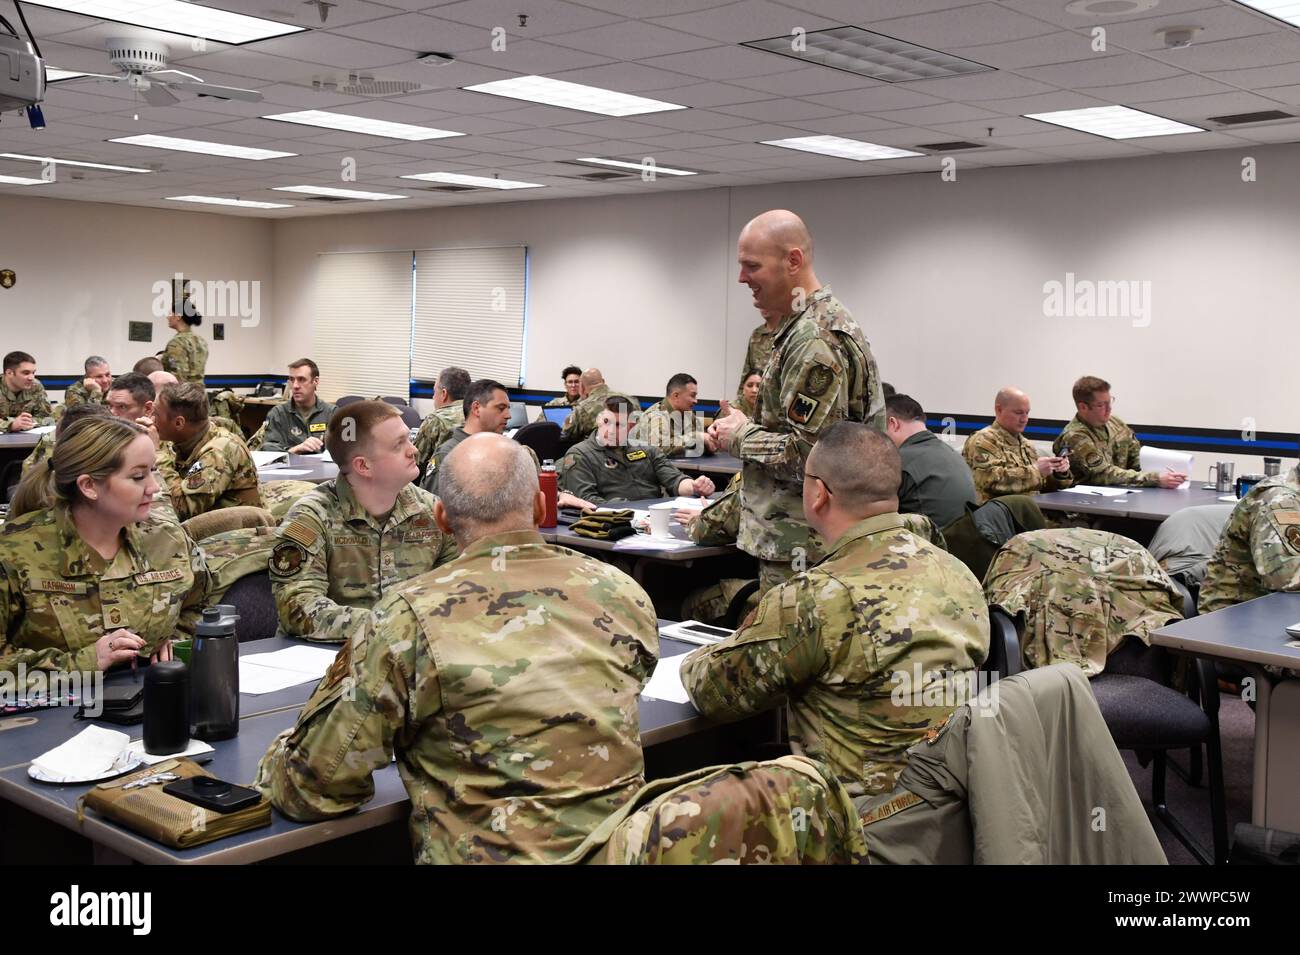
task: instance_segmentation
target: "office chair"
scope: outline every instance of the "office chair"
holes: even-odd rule
[[[542,420],[523,425],[515,434],[514,440],[532,449],[540,461],[552,460],[557,462],[563,453],[560,427],[552,422]]]
[[[244,576],[234,583],[227,591],[221,602],[235,606],[239,616],[236,626],[236,636],[238,643],[268,638],[276,634],[279,622],[268,572],[262,571]]]

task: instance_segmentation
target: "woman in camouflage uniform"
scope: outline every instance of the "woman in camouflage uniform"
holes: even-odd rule
[[[204,383],[208,348],[207,342],[193,330],[202,323],[202,316],[195,312],[191,314],[170,314],[167,319],[169,327],[177,333],[167,344],[161,355],[163,369],[175,375],[180,382],[195,382],[202,387]]]
[[[175,522],[152,517],[149,510],[159,485],[154,473],[154,447],[147,433],[137,424],[116,418],[93,416],[74,422],[59,438],[49,462],[32,470],[20,484],[0,536],[0,669],[102,670],[129,661],[142,652],[170,660],[170,643],[184,614],[191,626],[202,604],[208,578],[202,553]]]

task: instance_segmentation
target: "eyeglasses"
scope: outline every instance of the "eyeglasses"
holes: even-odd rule
[[[1107,402],[1101,402],[1089,403],[1087,406],[1092,409],[1097,410],[1109,410],[1113,407],[1117,400],[1113,395]]]
[[[807,471],[805,471],[804,479],[812,478],[814,480],[820,481],[826,489],[828,495],[833,495],[833,490],[827,482],[822,478]]]

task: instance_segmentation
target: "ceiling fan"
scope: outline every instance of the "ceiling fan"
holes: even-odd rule
[[[111,38],[106,44],[111,64],[121,71],[118,75],[96,74],[91,73],[70,82],[87,79],[99,82],[125,83],[129,88],[141,94],[151,106],[169,106],[179,101],[178,93],[229,100],[261,102],[264,96],[259,91],[208,84],[199,77],[167,67],[169,51],[165,44],[153,41],[129,38]]]

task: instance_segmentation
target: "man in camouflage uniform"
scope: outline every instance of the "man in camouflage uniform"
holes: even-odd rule
[[[1149,633],[1181,618],[1182,594],[1148,551],[1132,540],[1115,534],[1084,528],[1032,530],[1015,536],[1000,549],[984,577],[984,590],[989,604],[1000,607],[1010,615],[1025,614],[1022,654],[1024,665],[1031,668],[1066,662],[1078,665],[1089,678],[1103,672],[1107,658],[1132,634],[1149,646]]]
[[[43,434],[37,444],[23,461],[21,472],[24,477],[34,468],[47,465],[51,457],[55,443],[60,435],[73,423],[83,417],[98,415],[108,416],[109,412],[102,404],[83,403],[65,411],[60,417],[54,431]]]
[[[278,530],[278,540],[270,560],[271,582],[281,626],[286,633],[319,641],[342,642],[383,597],[406,580],[427,572],[457,556],[454,540],[439,529],[433,518],[434,495],[410,483],[419,469],[409,432],[396,408],[381,401],[360,401],[347,406],[331,421],[325,445],[340,468],[340,477],[317,486],[294,505]]]
[[[579,382],[582,398],[574,407],[573,412],[562,428],[562,438],[570,446],[584,439],[596,429],[596,420],[604,409],[607,399],[611,397],[623,397],[636,411],[640,412],[640,403],[632,396],[613,391],[605,382],[602,372],[596,368],[591,368],[583,372]]]
[[[762,377],[773,352],[774,328],[768,325],[769,315],[763,312],[763,323],[754,328],[750,336],[747,346],[735,399],[736,404],[743,407],[746,402],[744,386],[746,380],[752,373]],[[752,412],[746,412],[752,417]]]
[[[453,366],[445,369],[439,374],[434,390],[435,410],[422,420],[415,442],[421,475],[426,475],[429,462],[437,448],[450,437],[453,431],[465,422],[464,399],[471,383],[470,375],[463,369]]]
[[[510,419],[511,409],[508,393],[502,384],[490,379],[480,379],[465,386],[461,409],[461,422],[435,449],[428,461],[422,485],[425,489],[436,492],[439,468],[449,454],[463,441],[472,434],[485,433],[503,434]],[[528,449],[536,463],[536,454]]]
[[[678,509],[673,512],[673,520],[686,526],[687,536],[698,545],[735,545],[739,533],[741,474],[736,473],[721,494],[702,509]],[[682,600],[681,613],[683,619],[692,619],[707,623],[716,623],[724,618],[734,599],[753,580],[740,578],[724,578],[714,584],[692,591]],[[755,591],[745,605],[746,613],[757,605],[758,595]]]
[[[320,452],[324,446],[324,437],[330,420],[336,409],[334,404],[318,399],[317,391],[319,380],[319,369],[311,359],[303,358],[289,366],[290,401],[272,407],[266,419],[261,448],[267,451],[286,451],[291,453],[312,454]]]
[[[568,493],[597,505],[609,503],[677,495],[690,496],[697,494],[707,497],[714,489],[713,482],[706,475],[691,479],[682,474],[658,448],[629,446],[629,421],[633,413],[631,405],[622,397],[610,397],[597,420],[597,432],[569,450],[561,464],[560,485]]]
[[[107,359],[93,354],[84,361],[85,379],[74,383],[65,390],[62,411],[69,409],[83,403],[103,404],[113,379]]]
[[[1043,456],[1023,434],[1029,418],[1030,398],[1018,389],[1008,387],[1000,390],[995,398],[995,422],[967,438],[961,453],[970,467],[981,505],[993,497],[1017,494],[1030,494],[1067,488],[1073,485],[1074,479],[1070,472],[1070,462],[1066,457]]]
[[[738,547],[760,560],[760,586],[764,592],[792,575],[817,556],[821,542],[811,535],[801,509],[802,467],[821,430],[846,417],[884,430],[884,401],[874,363],[857,326],[812,271],[811,238],[801,220],[790,211],[773,210],[753,219],[742,231],[738,245],[741,282],[751,287],[755,305],[773,328],[773,352],[765,371],[758,402],[759,417],[752,421],[738,409],[714,421],[709,430],[718,443],[743,461],[742,514]]]
[[[1113,402],[1110,383],[1096,377],[1086,375],[1075,382],[1072,395],[1078,412],[1053,443],[1053,452],[1059,456],[1068,456],[1073,476],[1079,483],[1093,485],[1137,485],[1153,487],[1176,488],[1186,480],[1187,475],[1171,471],[1142,471],[1140,463],[1141,444],[1128,426],[1112,414]]]
[[[572,365],[566,367],[562,373],[562,377],[565,389],[565,394],[552,399],[545,403],[543,407],[555,407],[572,408],[581,400],[580,383],[582,369]]]
[[[1198,612],[1204,614],[1274,592],[1300,591],[1300,467],[1286,473],[1260,482],[1237,503],[1221,535],[1216,549],[1208,564],[1198,599]]]
[[[922,738],[928,724],[962,704],[961,686],[986,658],[989,639],[988,613],[979,584],[961,562],[904,529],[896,498],[901,472],[898,453],[889,439],[861,423],[841,422],[824,431],[808,460],[803,486],[806,519],[832,547],[821,563],[765,594],[757,610],[729,640],[692,652],[681,665],[682,682],[696,707],[708,717],[733,721],[787,702],[792,750],[827,763],[854,797],[886,792],[905,763],[905,749]]]
[[[700,418],[693,409],[698,400],[698,383],[692,376],[679,372],[667,382],[665,399],[642,413],[629,434],[631,443],[635,446],[655,447],[669,457],[689,456],[694,457],[717,450],[716,441],[703,430]]]
[[[177,376],[179,381],[197,383],[200,387],[204,386],[208,347],[207,342],[195,330],[202,321],[202,317],[188,309],[184,315],[170,314],[167,320],[169,328],[177,332],[169,341],[160,355],[163,369]]]
[[[179,519],[184,520],[213,509],[239,505],[262,506],[255,465],[242,437],[216,425],[209,420],[207,398],[201,386],[193,383],[164,385],[156,398],[153,436],[159,449],[158,464],[160,476]],[[172,441],[172,449],[162,448],[162,441]]]
[[[43,386],[35,377],[35,359],[30,355],[19,350],[5,354],[3,361],[3,381],[0,385],[0,432],[20,432],[54,424],[53,411]]]
[[[650,599],[636,583],[609,564],[545,542],[535,528],[545,510],[534,467],[521,446],[498,435],[477,435],[461,444],[445,462],[435,520],[462,547],[459,559],[408,582],[382,600],[372,621],[356,627],[292,730],[275,740],[260,767],[258,782],[280,811],[295,820],[328,819],[356,809],[373,797],[372,773],[388,766],[393,754],[412,802],[410,825],[418,863],[555,861],[577,848],[598,825],[636,794],[643,781],[637,698],[658,660],[658,627]]]

